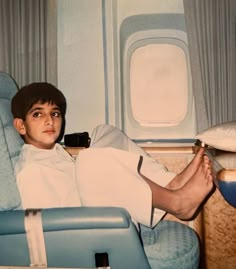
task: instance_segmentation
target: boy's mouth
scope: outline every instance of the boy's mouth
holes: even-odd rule
[[[53,129],[48,129],[50,130],[46,130],[42,133],[53,134],[55,133],[55,130]]]

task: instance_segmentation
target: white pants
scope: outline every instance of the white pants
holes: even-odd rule
[[[166,212],[158,209],[153,210],[152,205],[152,195],[150,187],[137,171],[137,167],[140,160],[140,155],[144,156],[141,168],[141,173],[159,185],[166,186],[175,175],[174,173],[168,172],[166,168],[153,159],[143,150],[121,131],[117,128],[109,125],[99,125],[94,131],[91,136],[91,144],[89,148],[80,152],[77,158],[76,168],[81,200],[83,206],[118,206],[126,208],[130,214],[134,222],[143,224],[147,226],[155,226]]]

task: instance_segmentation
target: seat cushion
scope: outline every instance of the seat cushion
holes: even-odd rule
[[[199,265],[199,258],[200,254],[199,249],[199,241],[197,236],[193,229],[181,223],[173,221],[162,221],[152,229],[141,225],[141,236],[146,254],[148,258],[150,265],[152,269],[175,269],[179,268],[184,269],[197,269]]]

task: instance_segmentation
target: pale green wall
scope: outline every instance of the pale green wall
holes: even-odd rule
[[[117,77],[119,77],[119,52],[117,48],[119,41],[119,28],[122,22],[126,17],[142,13],[183,13],[183,5],[182,0],[103,0],[58,0],[58,86],[65,94],[68,101],[67,124],[66,132],[90,131],[98,124],[108,122],[115,125],[120,126],[119,108],[116,103],[116,98],[119,98],[119,83],[117,83]],[[102,19],[102,9],[107,16]],[[103,45],[106,49],[104,63],[104,54]],[[103,28],[106,30],[104,35]]]
[[[58,86],[65,94],[68,101],[67,124],[66,133],[78,131],[91,131],[93,127],[99,123],[104,122],[105,115],[104,102],[104,78],[102,32],[101,1],[87,0],[59,0],[58,5]]]

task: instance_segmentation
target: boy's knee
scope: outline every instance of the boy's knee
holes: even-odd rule
[[[119,132],[120,134],[121,130],[120,129],[112,125],[106,124],[100,124],[96,126],[93,132],[94,136],[96,133],[96,135],[103,136],[113,132]]]
[[[93,147],[111,147],[128,150],[127,149],[127,139],[123,132],[118,128],[114,126],[107,124],[99,124],[94,130],[91,136],[91,141],[90,146]]]
[[[93,129],[96,130],[105,130],[110,128],[114,126],[107,124],[100,124],[98,125]]]

